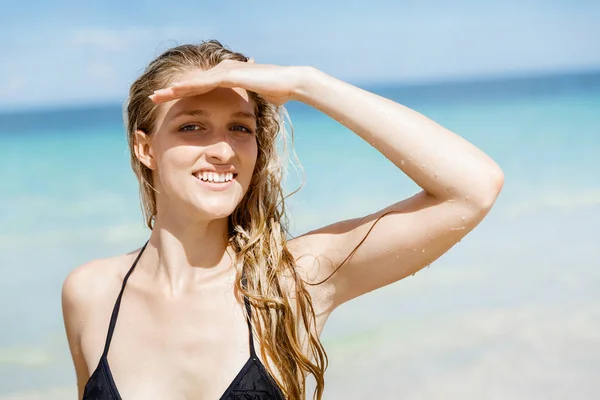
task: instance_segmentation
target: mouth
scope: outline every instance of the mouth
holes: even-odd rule
[[[199,171],[193,174],[198,180],[203,182],[215,184],[226,184],[232,182],[237,177],[237,173],[231,172],[223,172],[221,173],[209,171]]]

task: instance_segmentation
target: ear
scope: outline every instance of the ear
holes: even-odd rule
[[[134,147],[134,151],[137,157],[145,166],[151,170],[156,170],[156,163],[154,157],[153,151],[150,138],[144,131],[140,130],[136,130],[135,134]]]

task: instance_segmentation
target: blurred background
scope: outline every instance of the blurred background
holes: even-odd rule
[[[533,0],[475,1],[410,0],[355,2],[203,2],[115,1],[89,2],[58,0],[51,2],[0,2],[0,327],[0,400],[67,399],[76,397],[74,372],[64,333],[60,302],[61,283],[71,270],[92,259],[111,256],[139,248],[148,237],[139,206],[136,181],[130,168],[121,111],[129,86],[149,61],[171,46],[213,38],[266,64],[309,65],[409,106],[463,136],[494,158],[506,172],[503,192],[486,220],[441,259],[415,275],[345,304],[330,319],[321,338],[330,357],[324,399],[595,399],[600,397],[600,177],[600,1]],[[362,216],[415,193],[419,188],[376,151],[339,124],[307,106],[291,102],[288,107],[295,129],[297,154],[306,172],[306,186],[289,200],[293,235],[341,219]],[[295,188],[299,178],[290,178],[289,189]]]

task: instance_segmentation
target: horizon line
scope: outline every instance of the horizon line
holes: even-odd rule
[[[554,70],[522,71],[497,74],[481,74],[439,77],[427,79],[403,79],[383,81],[370,80],[345,80],[347,82],[364,89],[381,89],[385,88],[404,89],[416,89],[440,86],[461,86],[465,85],[523,81],[530,80],[541,80],[571,77],[600,77],[600,66],[593,66],[576,69]],[[124,99],[109,99],[85,100],[71,99],[62,104],[51,103],[45,104],[18,105],[14,107],[5,107],[0,104],[0,116],[29,113],[44,112],[87,110],[89,109],[115,107],[123,103]]]

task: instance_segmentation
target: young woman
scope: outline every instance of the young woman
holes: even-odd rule
[[[126,116],[132,167],[139,180],[143,209],[151,234],[148,242],[140,249],[124,255],[93,261],[74,269],[65,280],[62,292],[65,327],[76,371],[80,399],[170,400],[261,399],[305,399],[305,378],[312,373],[317,383],[313,398],[322,398],[327,356],[318,338],[330,314],[340,305],[356,297],[412,275],[442,255],[485,218],[503,186],[503,173],[491,159],[465,140],[411,109],[343,82],[310,67],[288,67],[258,64],[212,40],[201,44],[178,46],[159,56],[131,86]],[[373,146],[424,189],[419,193],[363,218],[338,222],[292,239],[287,235],[281,180],[282,173],[275,146],[281,126],[279,107],[290,100],[301,101],[336,119]]]

